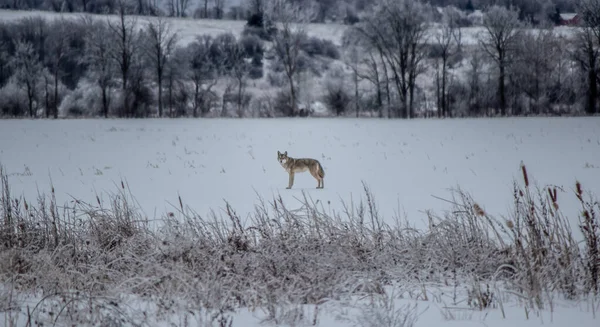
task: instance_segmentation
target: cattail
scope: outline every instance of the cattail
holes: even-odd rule
[[[98,195],[97,194],[96,198],[98,205],[101,206],[101,203]]]
[[[506,224],[509,229],[513,229],[514,228],[514,224],[512,220],[508,220],[507,219]]]
[[[121,180],[121,185],[123,189],[125,189],[124,184],[123,180],[122,182]]]
[[[485,211],[476,203],[474,203],[473,208],[474,211],[476,215],[480,217],[485,216]]]
[[[551,200],[552,202],[553,208],[556,210],[558,210],[557,195],[556,188],[552,189],[548,188],[548,192]]]
[[[526,187],[530,186],[529,185],[529,181],[527,172],[526,168],[524,164],[522,164],[521,167],[525,184]]]
[[[578,181],[576,181],[576,194],[579,200],[582,200],[582,195],[583,193],[581,183]]]
[[[590,216],[588,210],[584,210],[583,213],[583,215],[586,221],[590,220]]]
[[[24,206],[26,211],[28,211],[28,205],[25,199],[24,202]]]

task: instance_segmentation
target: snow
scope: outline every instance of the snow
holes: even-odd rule
[[[185,203],[202,215],[225,206],[225,200],[243,217],[252,212],[258,195],[268,199],[279,194],[292,207],[304,191],[328,210],[341,210],[341,201],[357,200],[364,195],[362,180],[371,188],[382,215],[389,221],[396,215],[405,216],[417,227],[425,227],[427,208],[439,213],[450,208],[448,203],[433,197],[449,198],[449,188],[459,186],[471,194],[484,210],[494,215],[507,215],[510,211],[513,178],[521,182],[520,162],[526,165],[531,178],[542,185],[553,184],[564,188],[564,193],[559,192],[559,203],[564,213],[577,223],[578,204],[573,192],[576,179],[587,189],[600,195],[600,120],[593,118],[504,118],[500,119],[394,120],[335,118],[313,119],[155,119],[133,120],[100,119],[78,120],[0,120],[0,160],[9,174],[13,193],[33,200],[38,192],[48,192],[53,182],[59,204],[71,201],[73,197],[95,202],[95,195],[115,191],[123,178],[149,219],[174,209],[179,194]],[[326,173],[324,190],[315,189],[317,183],[309,173],[297,174],[293,189],[286,190],[288,176],[276,159],[277,151],[287,151],[290,157],[312,157],[321,161]]]
[[[440,289],[440,295],[425,299],[401,291],[388,289],[388,294],[381,299],[354,297],[350,300],[338,301],[330,301],[317,305],[292,305],[278,304],[274,317],[261,308],[248,308],[240,309],[233,313],[227,311],[221,315],[213,310],[164,310],[158,319],[149,314],[157,308],[135,298],[123,299],[129,304],[115,308],[112,321],[120,321],[119,326],[132,326],[139,325],[156,327],[171,326],[217,326],[248,327],[271,326],[310,326],[345,327],[350,326],[373,327],[428,327],[432,326],[443,327],[481,326],[492,327],[512,326],[516,327],[567,326],[575,322],[581,327],[598,326],[597,312],[600,308],[598,302],[586,301],[579,303],[556,301],[554,310],[526,311],[520,303],[504,302],[502,308],[498,307],[481,310],[469,308],[465,304],[451,305],[449,296]],[[47,306],[37,298],[24,301],[29,307],[36,322],[51,324],[65,320],[54,319],[52,314],[46,319],[39,319],[42,310],[64,310],[65,304],[57,301]],[[14,312],[4,317],[7,321],[13,320],[11,326],[19,327],[27,326],[27,317],[25,312]],[[129,311],[143,311],[143,315],[139,313],[135,316],[128,316]],[[82,313],[75,312],[75,317],[86,315],[81,309]],[[95,312],[99,308],[92,306],[89,310]],[[221,319],[228,324],[218,324]],[[105,316],[102,322],[110,321]],[[44,301],[51,302],[51,296]],[[402,320],[408,316],[407,322]],[[131,318],[134,322],[128,323]]]
[[[203,215],[224,207],[226,200],[242,218],[253,212],[259,196],[269,199],[280,195],[289,208],[300,205],[298,199],[305,193],[329,211],[342,211],[343,203],[364,198],[363,181],[370,188],[383,218],[391,223],[397,215],[419,228],[427,226],[426,209],[440,214],[449,209],[450,188],[459,186],[470,194],[485,211],[497,216],[510,214],[513,179],[522,184],[520,164],[526,164],[531,181],[559,186],[558,203],[569,219],[576,235],[579,205],[573,193],[576,180],[582,182],[584,189],[600,196],[600,120],[595,117],[581,118],[528,118],[395,120],[342,118],[294,119],[172,119],[0,120],[0,164],[6,168],[13,196],[23,195],[31,203],[39,193],[49,193],[52,183],[59,204],[77,199],[94,203],[97,195],[102,198],[117,190],[121,180],[125,182],[149,219],[158,218],[178,205],[178,196],[192,209]],[[549,325],[564,326],[577,321],[579,326],[597,326],[598,299],[573,302],[556,298],[553,310],[527,312],[518,296],[505,291],[496,291],[505,306],[478,311],[467,307],[465,291],[460,289],[459,303],[454,304],[449,287],[425,282],[421,285],[400,285],[402,297],[381,304],[371,298],[331,299],[321,305],[289,306],[277,304],[277,325],[312,325],[317,310],[316,326],[400,326],[400,320],[392,317],[406,305],[417,305],[415,313],[421,313],[413,326],[507,326],[523,327]],[[201,20],[170,18],[180,36],[180,44],[186,44],[200,34],[242,33],[245,21]],[[121,310],[144,310],[144,317],[132,315],[150,326],[185,325],[184,318],[192,325],[203,325],[200,320],[210,316],[209,312],[176,311],[165,313],[161,320],[145,313],[168,311],[134,297]],[[308,173],[296,174],[294,189],[286,190],[288,176],[276,159],[276,151],[287,151],[291,157],[310,157],[320,160],[325,170],[325,188],[316,190],[316,181]],[[264,308],[241,308],[230,314],[234,326],[262,326],[269,315]],[[8,293],[0,286],[0,321],[16,326],[26,326],[26,311],[8,311]],[[340,43],[346,25],[309,24],[308,34]],[[38,11],[0,11],[3,22],[30,16],[77,18],[81,14],[61,14]],[[48,298],[40,305],[37,318],[49,325],[55,322],[44,313],[66,307],[58,296]],[[20,308],[35,308],[43,296],[18,294]],[[468,44],[477,45],[477,34],[483,31],[482,27],[463,28],[463,40]],[[326,112],[323,104],[315,100],[310,107],[318,115]],[[573,29],[562,26],[555,31],[568,34]],[[155,18],[137,17],[140,22]]]

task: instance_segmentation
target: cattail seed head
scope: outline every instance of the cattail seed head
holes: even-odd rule
[[[590,220],[590,216],[588,210],[584,210],[583,213],[583,215],[586,220]]]
[[[526,188],[527,187],[529,187],[529,182],[527,170],[524,164],[522,164],[521,167],[524,180]]]
[[[476,203],[474,203],[473,208],[474,211],[476,215],[480,217],[485,216],[485,211]]]

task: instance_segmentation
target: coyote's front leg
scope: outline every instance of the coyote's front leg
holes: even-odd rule
[[[289,184],[287,188],[285,189],[291,189],[291,188],[293,185],[294,181],[294,177],[295,173],[294,172],[290,172],[289,175]]]

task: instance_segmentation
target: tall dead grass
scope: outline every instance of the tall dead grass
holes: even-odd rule
[[[579,227],[585,238],[582,245],[575,240],[567,219],[560,210],[557,187],[534,188],[523,165],[523,183],[514,183],[514,210],[506,217],[497,218],[484,211],[471,196],[459,189],[454,190],[451,209],[442,215],[429,214],[429,229],[415,230],[398,218],[390,225],[379,216],[373,193],[364,185],[365,199],[355,203],[344,203],[344,211],[332,214],[306,195],[300,200],[301,207],[292,209],[279,196],[268,201],[259,196],[255,211],[245,220],[228,204],[221,212],[204,217],[189,209],[180,198],[177,210],[164,214],[159,227],[152,227],[142,214],[125,184],[104,203],[99,196],[94,204],[76,200],[69,204],[57,205],[53,188],[49,196],[40,194],[35,203],[11,195],[8,177],[1,167],[0,227],[0,282],[19,292],[37,292],[47,296],[69,293],[87,299],[128,294],[154,300],[166,311],[178,300],[184,301],[188,307],[212,309],[223,314],[238,307],[265,308],[274,319],[280,304],[321,304],[329,300],[356,294],[383,294],[385,286],[402,281],[415,284],[440,283],[454,287],[475,285],[480,282],[501,283],[527,300],[531,307],[541,308],[552,303],[555,294],[574,299],[598,292],[599,244],[599,203],[577,183],[575,193],[582,205]],[[489,288],[484,292],[473,286],[474,301],[483,309],[496,300]]]

